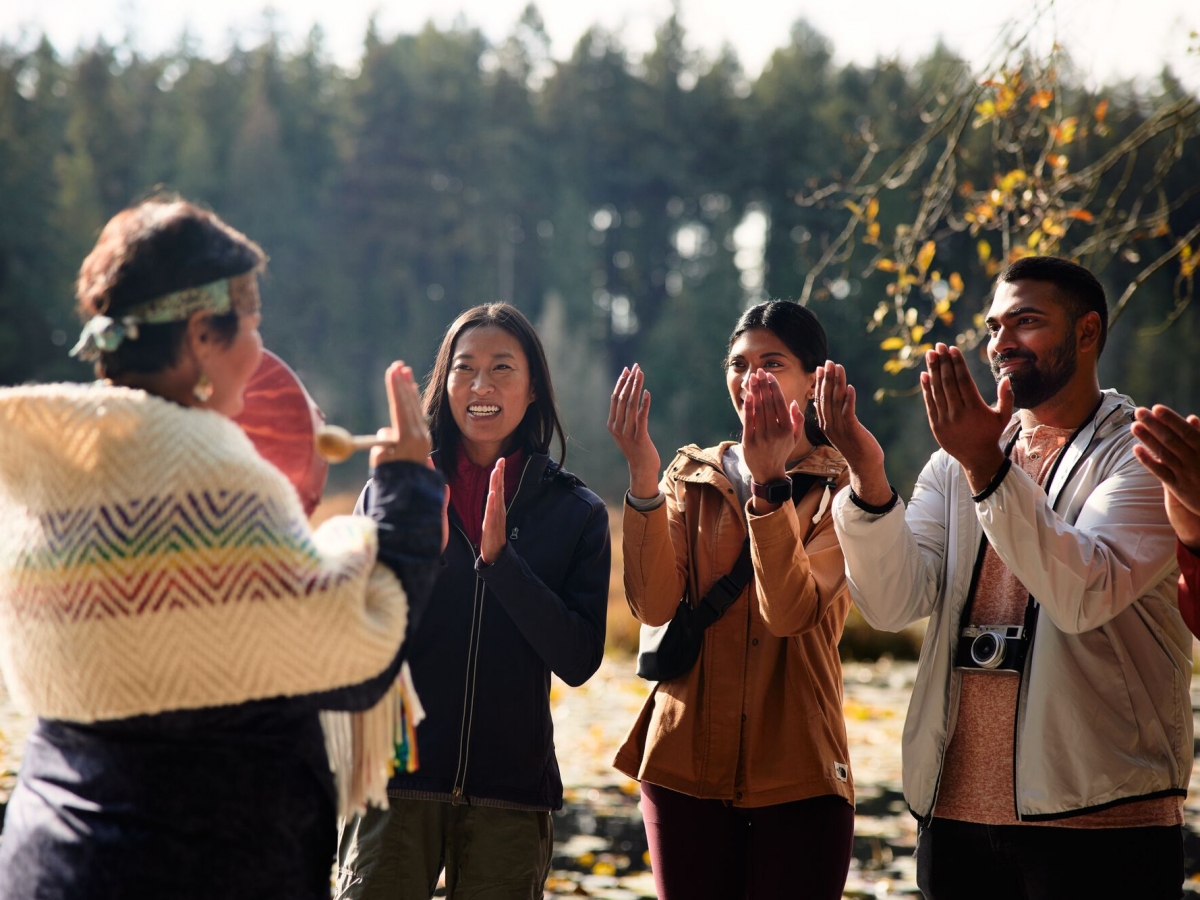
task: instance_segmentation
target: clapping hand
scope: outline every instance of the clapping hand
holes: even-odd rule
[[[480,555],[484,564],[491,565],[496,561],[506,545],[506,506],[504,481],[505,461],[502,456],[496,462],[489,477],[489,487],[484,511],[480,549]]]
[[[370,454],[370,466],[375,467],[384,462],[403,461],[419,462],[424,460],[431,469],[435,467],[429,455],[432,444],[428,424],[423,413],[419,393],[411,368],[402,361],[396,361],[386,370],[385,381],[392,426],[377,430],[377,436],[386,439],[389,443],[373,447]],[[442,548],[447,547],[449,535],[448,509],[449,505],[449,486],[445,490],[442,513]]]
[[[1165,506],[1170,522],[1181,542],[1194,552],[1200,552],[1200,417],[1191,415],[1185,418],[1168,407],[1156,404],[1152,409],[1140,408],[1135,412],[1136,422],[1130,427],[1133,434],[1141,443],[1132,449],[1139,462],[1162,482]]]
[[[661,464],[660,456],[648,433],[648,418],[651,401],[650,391],[644,389],[644,373],[636,363],[632,369],[624,368],[611,395],[607,427],[628,463],[630,475],[630,496],[642,499],[650,499],[658,495],[658,481]]]
[[[788,459],[792,456],[803,433],[803,415],[797,402],[788,403],[775,376],[760,368],[746,376],[742,446],[746,464],[754,480],[761,484],[786,477]]]
[[[961,464],[973,491],[977,493],[985,489],[1005,460],[999,445],[1002,433],[1011,419],[1014,406],[1012,389],[1006,376],[997,385],[998,400],[994,407],[985,402],[968,370],[966,361],[959,349],[938,342],[935,349],[926,353],[927,370],[920,375],[921,388],[931,431],[941,447]]]
[[[882,506],[890,500],[892,492],[884,468],[884,453],[877,439],[856,416],[856,390],[848,381],[844,366],[828,361],[815,371],[816,409],[819,426],[829,441],[842,455],[849,465],[852,491],[864,502],[876,506]]]
[[[432,445],[430,431],[422,410],[420,398],[411,367],[407,366],[403,361],[395,361],[388,367],[385,377],[385,382],[390,412],[391,426],[377,430],[377,436],[386,440],[388,444],[372,447],[369,464],[373,467],[385,462],[404,461],[421,462],[428,459]]]

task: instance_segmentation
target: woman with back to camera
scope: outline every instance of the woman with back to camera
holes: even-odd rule
[[[311,900],[329,897],[338,811],[383,799],[398,709],[394,692],[407,625],[427,600],[440,548],[442,479],[423,464],[431,442],[409,368],[396,363],[387,371],[393,440],[374,457],[379,490],[367,516],[339,517],[311,531],[295,490],[232,421],[262,354],[257,274],[266,260],[258,246],[209,212],[181,200],[160,197],[121,212],[107,224],[81,269],[76,287],[85,327],[74,354],[94,362],[100,383],[25,386],[0,390],[0,657],[7,686],[19,704],[37,714],[0,839],[0,899],[103,900],[134,897]]]
[[[425,389],[423,405],[432,425],[435,463],[450,485],[451,535],[430,608],[410,658],[415,684],[427,715],[416,731],[421,764],[415,773],[397,775],[389,785],[390,808],[343,822],[339,848],[338,898],[354,899],[429,900],[444,867],[448,897],[542,898],[553,844],[551,811],[562,806],[562,786],[554,750],[549,698],[551,672],[576,687],[595,673],[603,655],[610,560],[608,515],[602,501],[547,454],[556,435],[561,459],[566,449],[543,348],[533,327],[514,306],[496,303],[465,310],[447,329]],[[378,487],[371,481],[359,502],[370,505]]]
[[[743,426],[741,440],[703,449],[693,445],[681,449],[659,482],[660,457],[647,431],[650,397],[639,365],[622,372],[612,395],[608,428],[628,461],[630,476],[623,530],[624,578],[629,607],[643,624],[658,626],[670,621],[682,596],[694,607],[733,566],[748,539],[752,569],[747,588],[705,632],[700,658],[687,673],[657,684],[615,760],[615,767],[641,782],[643,812],[658,895],[663,900],[727,900],[734,897],[840,899],[849,866],[853,835],[853,792],[842,707],[842,678],[837,646],[850,605],[842,558],[828,510],[832,491],[846,483],[845,463],[816,427],[812,401],[816,369],[828,358],[825,333],[814,315],[797,303],[776,301],[756,305],[740,317],[730,338],[725,361],[727,391]]]

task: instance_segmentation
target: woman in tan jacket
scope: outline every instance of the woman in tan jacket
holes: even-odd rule
[[[853,840],[853,789],[842,709],[842,676],[837,647],[850,603],[842,556],[829,513],[830,494],[846,483],[846,464],[817,428],[812,403],[816,370],[827,357],[826,336],[815,315],[797,303],[777,301],[756,305],[741,316],[730,339],[725,365],[728,394],[743,424],[742,440],[704,449],[691,445],[680,450],[659,483],[660,457],[646,429],[651,398],[638,365],[622,373],[612,395],[608,427],[628,461],[631,483],[624,510],[624,579],[629,606],[641,623],[660,626],[671,619],[682,596],[694,606],[734,566],[748,534],[753,574],[740,596],[706,632],[699,660],[688,673],[657,684],[615,760],[616,768],[641,781],[643,811],[659,900],[802,897],[835,900],[842,896]],[[792,475],[796,482],[810,487],[792,498]]]

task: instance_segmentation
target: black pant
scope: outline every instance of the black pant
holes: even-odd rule
[[[916,855],[918,885],[927,900],[1130,900],[1178,900],[1182,896],[1183,864],[1182,830],[1179,826],[1093,829],[1037,825],[994,826],[937,818],[919,831]]]

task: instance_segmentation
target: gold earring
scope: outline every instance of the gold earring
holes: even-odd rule
[[[214,391],[214,386],[211,381],[205,373],[201,373],[199,379],[192,389],[193,395],[199,403],[203,404],[210,400]]]

